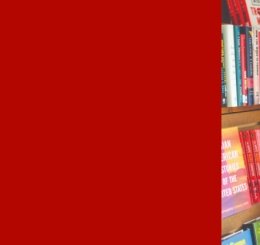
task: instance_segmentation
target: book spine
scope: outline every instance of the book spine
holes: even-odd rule
[[[253,152],[252,145],[250,137],[249,130],[245,130],[247,131],[242,131],[243,138],[245,150],[245,152],[247,160],[249,172],[250,181],[252,185],[253,203],[257,203],[260,201],[259,194],[259,189],[258,189],[256,173],[254,160],[253,156]]]
[[[250,224],[244,224],[242,225],[242,229],[246,231],[247,230],[249,229],[251,234],[252,243],[253,245],[257,245],[256,241],[255,232],[254,226],[253,223],[248,223]],[[247,244],[246,242],[245,245]]]
[[[234,25],[234,46],[235,54],[236,78],[237,97],[237,106],[241,106],[243,105],[242,90],[242,83],[241,68],[241,64],[240,47],[240,27],[236,25]]]
[[[247,76],[248,94],[248,105],[254,105],[254,100],[253,81],[253,57],[252,38],[252,27],[247,26],[245,27],[246,43],[246,56],[247,72]]]
[[[241,5],[239,0],[233,0],[234,11],[235,13],[238,24],[238,25],[245,26],[245,23],[242,11]]]
[[[253,46],[252,44],[253,56],[253,83],[254,101],[254,105],[259,104],[259,62],[258,39],[258,29],[260,29],[256,27],[252,27],[252,40]]]
[[[247,175],[247,183],[248,183],[250,198],[252,204],[253,202],[253,197],[252,184],[250,179],[249,168],[246,155],[245,150],[245,146],[243,138],[243,136],[242,132],[239,132],[239,136],[242,150],[243,157],[246,169]]]
[[[224,52],[224,44],[223,35],[222,33],[221,44],[221,76],[222,96],[221,100],[223,101],[221,103],[222,107],[227,107],[227,103],[226,90],[226,78],[225,69]]]
[[[260,28],[258,28],[258,79],[257,84],[258,82],[259,96],[259,100],[258,104],[260,104],[260,67],[259,63],[260,59]]]
[[[242,87],[242,94],[243,106],[247,106],[248,105],[247,100],[247,79],[246,62],[246,45],[245,34],[241,34],[240,37],[240,42],[241,60],[241,69]]]
[[[259,158],[260,150],[260,130],[256,130],[252,129],[254,130],[249,130],[250,134],[250,137],[252,145],[254,160],[256,172],[258,186],[259,192],[260,194],[260,156]]]
[[[236,18],[235,10],[233,2],[233,0],[226,0],[230,16],[231,20],[231,23],[235,25],[238,25],[237,16]]]
[[[246,3],[246,0],[239,0],[243,16],[244,22],[245,22],[245,26],[251,26],[251,23],[250,19],[249,14]]]
[[[236,75],[235,59],[234,40],[234,30],[233,25],[229,24],[222,24],[222,29],[224,44],[224,53],[226,77],[227,98],[227,106],[230,107],[237,107],[237,96]]]

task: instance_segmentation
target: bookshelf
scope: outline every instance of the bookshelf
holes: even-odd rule
[[[221,108],[221,118],[222,128],[225,128],[237,126],[239,131],[246,130],[254,128],[260,128],[260,105],[254,105],[250,106],[232,107]],[[221,229],[222,231],[222,236],[232,233],[241,229],[243,223],[260,216],[260,203],[256,203],[258,204],[253,204],[251,208],[230,216],[222,219],[222,225]],[[226,0],[222,0],[222,23],[231,23],[228,9]]]

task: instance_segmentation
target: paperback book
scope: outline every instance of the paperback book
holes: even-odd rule
[[[222,189],[221,190],[222,212],[222,218],[224,218],[237,213],[241,211],[245,210],[251,207],[251,202],[248,183],[246,167],[244,161],[242,149],[239,134],[238,127],[233,127],[229,128],[223,128],[222,131],[221,156]]]

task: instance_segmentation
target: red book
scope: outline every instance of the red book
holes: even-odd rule
[[[260,156],[259,158],[260,150],[260,129],[252,129],[254,130],[249,130],[250,134],[250,137],[252,145],[253,152],[255,165],[257,179],[258,181],[259,194],[260,192]]]
[[[234,11],[235,13],[238,24],[238,25],[245,26],[245,22],[242,11],[242,8],[240,4],[240,0],[233,0]]]
[[[242,100],[243,106],[247,106],[248,105],[247,98],[248,91],[247,90],[247,77],[246,60],[246,41],[245,34],[240,34],[240,46],[241,68],[242,86]]]
[[[242,132],[239,132],[239,136],[241,144],[243,156],[244,162],[246,167],[247,175],[247,183],[248,181],[249,191],[250,195],[251,203],[253,203],[253,199],[252,184],[250,180],[249,174],[249,170],[246,156],[245,151],[245,146],[244,144]]]
[[[233,0],[226,0],[227,2],[227,4],[231,20],[231,23],[234,25],[238,25],[238,22],[236,17],[235,10],[233,2]]]
[[[251,141],[250,136],[249,130],[245,130],[247,131],[242,131],[242,133],[244,144],[247,162],[248,166],[250,181],[252,185],[253,199],[252,197],[253,203],[257,203],[260,201],[258,183],[256,173],[255,165],[254,161],[252,145]]]
[[[251,26],[251,23],[247,7],[246,2],[246,0],[239,0],[243,16],[244,20],[246,26]]]

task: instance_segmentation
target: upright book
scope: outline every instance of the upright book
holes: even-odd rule
[[[254,245],[252,241],[252,236],[251,231],[250,229],[242,230],[242,229],[232,234],[222,237],[221,241],[221,245]]]
[[[252,27],[252,36],[253,50],[252,48],[253,54],[253,85],[254,99],[254,103],[255,105],[259,104],[259,50],[258,50],[259,48],[258,43],[259,43],[258,39],[259,39],[258,33],[259,31],[259,27]]]
[[[222,208],[222,218],[224,218],[237,213],[241,211],[245,210],[251,207],[251,202],[248,184],[246,167],[244,162],[242,149],[239,136],[238,127],[233,127],[229,128],[222,128],[221,160],[222,186],[221,192]]]
[[[243,157],[247,173],[247,180],[249,188],[249,191],[250,195],[251,203],[253,203],[253,197],[252,184],[249,174],[249,170],[248,166],[249,167],[247,163],[247,159],[245,150],[245,146],[243,138],[243,133],[241,132],[239,132],[240,141],[242,149]]]
[[[222,100],[221,105],[223,107],[227,107],[227,103],[226,88],[226,78],[225,69],[224,52],[224,46],[223,35],[222,33],[221,44],[221,79],[222,93],[221,102]]]
[[[233,25],[229,24],[222,24],[222,31],[224,43],[225,65],[226,80],[227,96],[227,106],[230,107],[237,107],[237,94],[236,69],[235,58],[234,37],[234,29]]]
[[[260,194],[260,129],[253,129],[249,130],[251,142],[252,144],[253,155],[255,166],[257,182],[258,187],[259,191],[259,196]]]
[[[235,59],[235,63],[236,77],[237,95],[237,106],[241,106],[243,105],[242,90],[242,85],[241,66],[241,56],[240,37],[240,26],[234,25],[234,41]]]
[[[246,43],[245,34],[240,34],[240,42],[241,60],[241,69],[242,87],[242,94],[243,106],[247,106],[248,105],[247,100],[248,93],[247,90],[247,78],[246,61]]]
[[[226,0],[227,4],[230,17],[231,21],[232,24],[237,25],[238,25],[237,17],[236,16],[235,9],[234,5],[233,0]]]
[[[253,196],[252,199],[253,203],[258,203],[260,200],[259,190],[258,185],[257,176],[255,166],[254,157],[251,139],[250,140],[250,135],[249,130],[243,130],[242,133],[244,144],[246,157],[247,161],[246,164],[248,164],[248,172],[250,180],[250,182],[252,185],[252,192]]]

